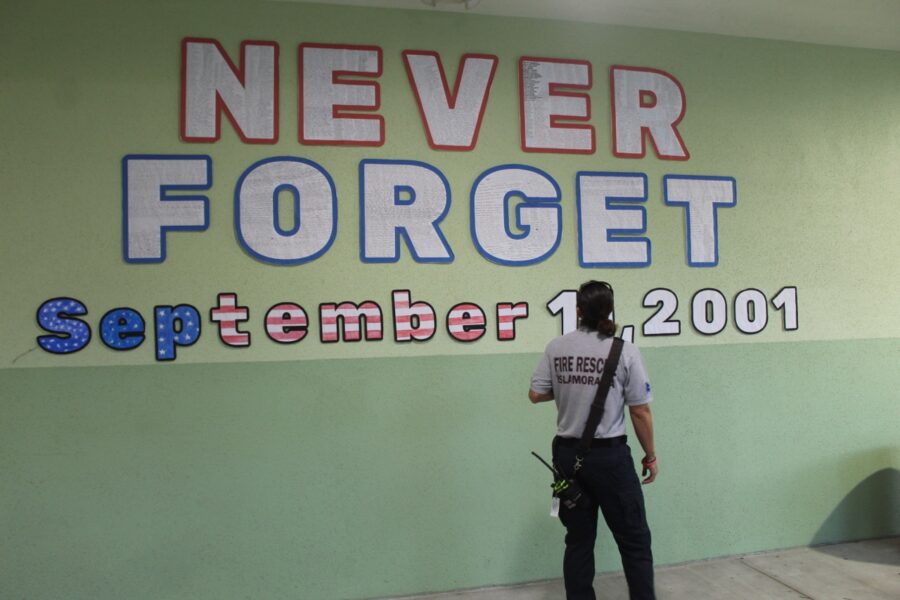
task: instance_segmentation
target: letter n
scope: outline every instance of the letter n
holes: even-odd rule
[[[218,41],[213,39],[184,38],[182,45],[180,136],[185,142],[214,142],[220,139],[221,111],[226,113],[242,142],[275,144],[278,138],[278,46],[275,42],[257,41],[245,41],[241,43],[240,68],[236,68]]]

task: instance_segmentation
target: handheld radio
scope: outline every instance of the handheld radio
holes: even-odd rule
[[[568,509],[573,509],[586,499],[580,486],[574,478],[567,478],[562,474],[560,470],[549,464],[541,457],[533,451],[530,453],[533,455],[550,470],[553,475],[554,480],[551,486],[554,497],[559,498],[560,502]]]

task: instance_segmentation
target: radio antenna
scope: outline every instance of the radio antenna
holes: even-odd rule
[[[533,451],[530,452],[534,456],[550,470],[554,475],[555,476],[559,476],[559,474],[556,469],[555,469],[536,453]]]

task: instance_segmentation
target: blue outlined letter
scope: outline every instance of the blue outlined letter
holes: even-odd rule
[[[239,242],[250,255],[263,262],[285,265],[295,265],[314,260],[326,252],[335,239],[337,224],[337,199],[334,183],[330,175],[318,164],[309,160],[293,157],[273,157],[253,163],[239,178],[235,191],[235,230]],[[290,192],[293,202],[293,226],[286,230],[279,225],[278,197],[281,192]]]
[[[645,233],[647,228],[646,209],[642,206],[623,206],[622,203],[644,203],[647,199],[647,176],[642,173],[578,172],[576,180],[576,185],[579,243],[579,261],[582,267],[645,267],[651,265],[651,241],[645,237],[622,235]]]
[[[125,261],[131,263],[160,263],[166,259],[166,231],[171,230],[205,230],[209,223],[209,206],[207,197],[182,195],[168,196],[169,190],[206,190],[212,185],[212,162],[209,156],[187,155],[127,155],[122,160],[123,190],[123,249]]]
[[[362,262],[379,263],[391,263],[399,261],[401,236],[405,241],[415,261],[425,263],[451,263],[455,257],[438,225],[449,212],[451,198],[450,187],[444,175],[434,166],[418,161],[363,159],[359,165],[360,209],[360,258]]]
[[[472,187],[470,206],[470,223],[473,241],[480,253],[490,261],[509,266],[523,266],[543,261],[555,251],[559,244],[561,236],[561,192],[557,183],[545,172],[530,166],[512,164],[498,166],[487,170],[478,177]],[[514,225],[521,233],[512,230],[510,219],[510,203],[517,199],[522,199],[515,207]]]
[[[664,203],[670,206],[684,206],[686,213],[687,258],[690,267],[708,267],[717,266],[719,258],[718,249],[717,211],[718,207],[734,207],[737,201],[736,180],[731,177],[675,175],[667,175],[663,177]]]

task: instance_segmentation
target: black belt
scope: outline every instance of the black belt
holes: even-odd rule
[[[626,445],[627,441],[627,435],[623,435],[621,436],[606,438],[593,438],[591,444],[591,448],[604,447],[612,447]],[[570,438],[557,436],[554,441],[554,444],[563,447],[578,447],[581,441],[581,438]]]

